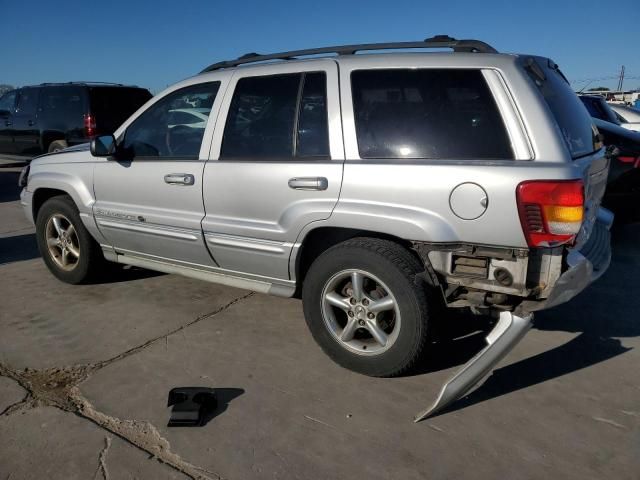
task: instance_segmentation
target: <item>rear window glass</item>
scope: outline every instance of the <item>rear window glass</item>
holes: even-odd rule
[[[573,158],[586,155],[594,151],[596,147],[593,122],[586,108],[572,89],[560,71],[556,68],[543,68],[537,60],[530,59],[526,61],[530,66],[525,69],[538,88],[554,117],[566,144]]]
[[[451,69],[384,69],[354,71],[351,76],[355,119],[360,158],[425,159],[514,159],[507,132],[492,95],[481,72],[477,70]]]

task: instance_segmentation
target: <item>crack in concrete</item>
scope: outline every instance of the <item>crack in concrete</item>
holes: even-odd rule
[[[8,406],[0,412],[0,416],[6,416],[10,415],[15,412],[26,408],[26,406],[31,397],[28,392],[23,399]]]
[[[94,476],[94,480],[96,480],[99,473],[102,473],[103,480],[109,480],[109,475],[106,463],[106,456],[111,445],[111,437],[107,436],[105,438],[105,446],[100,453],[99,458],[99,463],[98,467]]]
[[[0,362],[0,375],[12,379],[21,385],[27,392],[24,399],[6,408],[0,416],[6,416],[22,411],[43,406],[52,406],[81,417],[120,437],[132,445],[148,453],[159,461],[196,480],[212,480],[202,472],[214,475],[215,479],[221,479],[219,475],[188,463],[172,451],[169,443],[152,424],[146,421],[120,419],[100,412],[82,395],[78,386],[102,368],[142,351],[151,345],[197,323],[215,316],[254,294],[250,292],[231,301],[213,312],[203,315],[164,334],[149,340],[109,359],[97,363],[51,368],[40,370],[28,368],[18,370]],[[108,476],[105,465],[102,475]],[[103,452],[106,458],[107,446]]]

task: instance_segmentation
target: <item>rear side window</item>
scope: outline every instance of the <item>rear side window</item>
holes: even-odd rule
[[[198,158],[208,118],[220,84],[219,82],[209,82],[182,88],[167,95],[152,105],[133,121],[126,131],[123,144],[125,151],[134,158],[145,157],[158,158],[156,157],[194,159]],[[175,121],[175,114],[178,110],[185,115],[202,116],[202,121],[194,123],[181,123]]]
[[[288,159],[296,157],[325,157],[329,155],[326,98],[326,78],[323,72],[242,78],[238,81],[226,121],[221,151],[221,158],[258,160],[279,159]]]
[[[328,132],[328,116],[326,98],[326,77],[324,73],[317,72],[315,73],[305,74],[303,88],[299,108],[296,145],[296,156],[301,157],[327,157],[329,153]]]
[[[351,76],[353,103],[360,158],[418,159],[514,159],[507,132],[492,95],[481,72],[477,70],[447,69],[384,69],[354,71]]]
[[[45,87],[41,89],[40,98],[40,111],[47,117],[54,118],[61,121],[69,121],[73,119],[77,122],[81,122],[84,114],[84,97],[82,89],[78,87]]]
[[[543,97],[555,119],[570,153],[575,158],[589,154],[596,149],[596,139],[594,127],[587,109],[570,87],[564,76],[557,68],[549,68],[545,65],[542,65],[531,57],[525,61],[525,70],[534,82]]]

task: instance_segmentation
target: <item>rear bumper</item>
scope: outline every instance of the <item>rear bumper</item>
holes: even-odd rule
[[[613,214],[606,209],[600,208],[589,239],[579,251],[575,250],[569,252],[566,258],[567,269],[558,279],[549,295],[546,299],[536,301],[526,300],[517,308],[516,313],[521,314],[551,308],[569,301],[601,276],[608,268],[611,260],[610,229],[613,222]]]

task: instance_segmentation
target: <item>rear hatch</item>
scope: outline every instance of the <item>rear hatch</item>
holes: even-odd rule
[[[569,83],[556,64],[551,60],[540,57],[527,57],[522,60],[524,68],[535,83],[553,115],[575,166],[580,170],[584,183],[585,209],[582,226],[576,240],[575,248],[580,249],[588,240],[596,220],[597,213],[606,188],[609,165],[609,161],[599,138],[598,132],[586,108],[571,88]]]
[[[111,134],[132,114],[148,100],[152,97],[151,93],[146,89],[134,87],[106,86],[93,86],[89,88],[89,111],[92,120],[95,125],[95,134]]]

